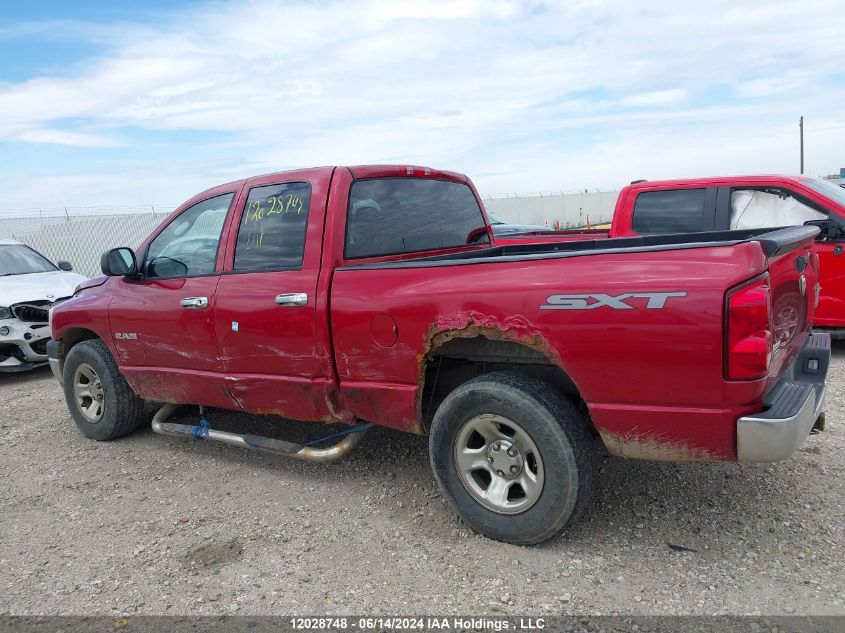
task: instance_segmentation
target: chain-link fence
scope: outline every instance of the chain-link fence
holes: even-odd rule
[[[143,208],[69,208],[28,211],[0,212],[0,239],[13,239],[26,243],[53,261],[66,260],[72,263],[75,271],[87,276],[100,275],[100,257],[106,250],[118,246],[137,247],[150,232],[165,218],[172,208],[155,206]]]
[[[175,205],[152,205],[147,207],[116,207],[64,208],[0,211],[0,239],[13,239],[26,243],[54,261],[65,260],[72,262],[75,270],[84,275],[93,276],[100,273],[100,257],[103,252],[117,246],[137,247],[150,232],[159,225]],[[577,193],[549,193],[530,195],[483,196],[485,206],[504,222],[541,225],[565,228],[599,224],[610,222],[617,197],[615,190]]]
[[[589,226],[610,222],[612,217],[618,195],[618,191],[587,191],[574,193],[555,192],[530,195],[513,194],[496,196],[492,195],[483,196],[485,207],[503,221],[516,224],[530,224],[564,228]]]

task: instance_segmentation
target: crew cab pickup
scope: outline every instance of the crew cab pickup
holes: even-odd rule
[[[842,255],[845,244],[845,189],[827,180],[805,176],[757,175],[658,181],[638,181],[624,188],[618,198],[609,232],[586,234],[580,231],[533,232],[496,236],[496,244],[593,239],[702,231],[780,227],[810,223],[821,228],[812,250],[820,257],[820,299],[814,323],[818,331],[826,331],[836,338],[845,338],[845,259]]]
[[[788,457],[803,442],[822,414],[830,347],[829,336],[809,333],[817,301],[818,258],[812,251],[819,227],[724,231],[559,243],[494,246],[491,228],[472,182],[461,174],[413,166],[362,166],[306,169],[265,175],[215,187],[184,203],[134,251],[124,246],[105,253],[101,264],[105,275],[83,283],[72,298],[51,310],[52,338],[47,351],[76,425],[89,438],[109,441],[145,424],[143,400],[165,403],[151,422],[157,433],[218,441],[312,461],[326,461],[347,453],[371,423],[429,437],[431,466],[442,491],[468,525],[493,538],[529,545],[558,534],[583,508],[593,487],[597,450],[624,457],[684,461],[775,461]],[[168,420],[178,405],[196,405],[345,425],[333,445],[296,444],[265,436],[214,429],[214,415],[202,413],[189,425]]]

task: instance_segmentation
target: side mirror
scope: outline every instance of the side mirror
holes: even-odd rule
[[[101,269],[103,273],[108,276],[120,276],[133,275],[138,272],[137,264],[135,254],[131,248],[125,247],[120,247],[109,250],[101,256]]]
[[[68,272],[73,270],[73,268],[70,262],[64,260],[60,260],[56,262],[57,265],[60,270]]]
[[[842,241],[845,237],[845,231],[841,225],[836,220],[829,218],[817,220],[809,220],[803,223],[806,226],[816,226],[821,230],[817,240],[826,241]]]
[[[488,230],[486,225],[471,230],[466,240],[466,244],[480,244],[489,243]]]

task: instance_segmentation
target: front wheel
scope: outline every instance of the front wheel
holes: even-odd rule
[[[477,531],[491,538],[516,544],[536,544],[557,535],[577,516],[589,498],[594,480],[595,458],[586,422],[575,406],[548,384],[531,376],[509,372],[495,372],[478,377],[459,387],[446,398],[436,412],[430,434],[430,457],[435,476],[442,491],[464,521]]]
[[[116,363],[107,346],[100,340],[87,340],[73,346],[64,362],[63,381],[66,403],[77,426],[86,437],[102,441],[118,438],[134,431],[144,422],[144,401],[137,397],[119,371]]]

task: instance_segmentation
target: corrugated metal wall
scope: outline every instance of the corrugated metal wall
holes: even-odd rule
[[[485,206],[503,221],[519,224],[530,224],[554,226],[555,221],[559,221],[562,228],[585,226],[588,221],[593,225],[608,222],[612,219],[613,212],[618,195],[618,191],[597,191],[586,193],[564,193],[527,196],[483,197]]]

